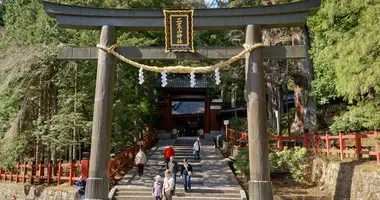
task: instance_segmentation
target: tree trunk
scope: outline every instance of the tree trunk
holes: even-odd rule
[[[43,95],[44,91],[43,82],[43,75],[40,75],[39,80],[39,94],[38,111],[38,121],[40,122],[42,121],[43,113],[43,108],[44,104],[43,103]],[[38,164],[41,158],[40,153],[41,155],[40,137],[41,136],[37,135],[36,140],[35,146],[36,144],[35,153],[35,162]]]
[[[267,111],[268,119],[267,119],[271,127],[275,127],[273,126],[275,122],[273,112],[273,107],[272,98],[273,94],[272,89],[272,84],[269,82],[267,82]]]
[[[316,113],[315,115],[316,106],[315,102],[309,97],[311,90],[311,82],[313,78],[313,67],[310,58],[308,53],[306,59],[295,60],[297,68],[303,73],[299,77],[299,79],[295,81],[296,85],[294,90],[295,98],[296,112],[293,124],[292,125],[292,132],[302,133],[304,129],[311,129],[316,123]],[[310,42],[309,33],[307,27],[302,28],[292,28],[292,45],[306,45],[308,51],[310,48]]]
[[[282,91],[280,86],[277,86],[276,92],[277,96],[277,110],[278,114],[276,118],[277,126],[277,133],[280,135],[282,135],[281,130],[281,118],[283,111],[283,104],[282,95]]]
[[[76,150],[77,144],[77,136],[78,138],[77,131],[78,131],[76,127],[76,121],[74,118],[73,140],[73,155],[72,155],[74,160],[77,160],[77,148]],[[74,114],[78,113],[77,112],[77,92],[78,88],[77,79],[77,66],[75,65],[74,89]]]

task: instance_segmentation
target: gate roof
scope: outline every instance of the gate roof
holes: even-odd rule
[[[194,9],[194,30],[216,30],[239,29],[244,29],[246,25],[251,24],[261,25],[264,28],[291,27],[303,26],[306,22],[308,16],[316,13],[320,6],[320,0],[309,0],[293,3],[242,8],[199,9]],[[43,1],[45,12],[51,17],[56,18],[59,26],[63,28],[82,29],[98,29],[104,25],[110,25],[126,30],[164,30],[164,16],[162,10],[158,10],[120,9],[95,8],[66,5]]]

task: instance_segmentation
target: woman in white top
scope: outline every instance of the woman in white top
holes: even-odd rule
[[[135,157],[135,163],[138,168],[138,170],[139,176],[143,175],[144,166],[147,161],[147,159],[145,154],[142,150],[141,147],[140,149],[136,156]]]

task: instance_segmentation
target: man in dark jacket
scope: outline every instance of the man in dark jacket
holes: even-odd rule
[[[184,163],[181,170],[181,179],[183,176],[184,180],[184,188],[185,192],[190,192],[191,188],[191,181],[190,179],[192,175],[193,171],[192,166],[189,164],[187,159],[184,159]]]

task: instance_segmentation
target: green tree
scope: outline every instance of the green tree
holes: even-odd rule
[[[379,33],[380,29],[378,25],[380,20],[380,2],[372,0],[366,0],[362,1],[358,0],[351,1],[351,0],[333,0],[329,1],[323,1],[322,7],[315,17],[310,18],[309,22],[313,35],[313,42],[311,52],[312,57],[315,63],[316,76],[313,85],[315,89],[315,94],[320,103],[327,103],[329,99],[340,95],[350,102],[357,100],[363,100],[366,96],[371,95],[378,90],[380,85],[378,81],[380,73],[379,64],[380,66],[380,42]]]
[[[4,19],[4,28],[0,29],[0,49],[4,51],[0,58],[0,94],[2,98],[0,102],[0,165],[8,165],[18,159],[40,161],[60,158],[65,160],[78,159],[79,151],[88,151],[91,137],[91,129],[97,64],[93,61],[62,61],[56,59],[57,48],[64,46],[95,46],[99,40],[99,31],[71,30],[58,28],[55,21],[47,16],[43,9],[41,1],[37,0],[16,0],[7,2],[5,6],[6,12],[1,12],[0,19]],[[138,70],[125,64],[119,63],[117,67],[117,72],[115,88],[113,124],[111,143],[113,149],[120,149],[133,142],[139,137],[144,124],[152,124],[156,110],[154,104],[155,95],[154,88],[156,74],[146,72],[144,85],[140,86],[137,80]],[[91,0],[87,1],[71,0],[57,0],[54,2],[73,5],[116,8],[183,8],[204,7],[203,1],[197,0],[187,2],[164,0],[147,0],[143,1],[127,0],[114,1],[110,0]],[[147,46],[164,44],[163,33],[155,31],[144,32],[138,31],[124,32],[118,31],[118,44],[124,46]],[[175,62],[164,62],[146,61],[145,64],[166,65]]]
[[[349,108],[348,112],[337,118],[331,128],[333,132],[367,129],[371,130],[379,125],[376,115],[378,102],[376,91],[379,91],[380,65],[380,39],[378,33],[380,29],[378,25],[380,21],[380,2],[373,0],[366,0],[362,1],[356,0],[331,0],[322,2],[322,6],[318,13],[308,21],[313,37],[312,47],[310,52],[315,65],[315,78],[313,82],[313,93],[319,104],[326,104],[337,98],[343,98],[348,102],[352,104]]]

